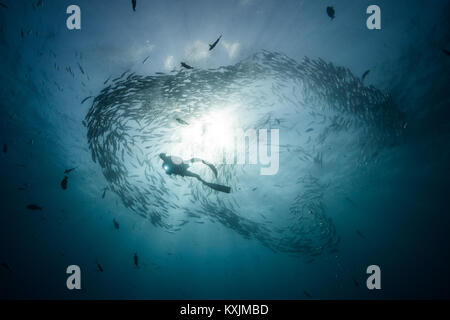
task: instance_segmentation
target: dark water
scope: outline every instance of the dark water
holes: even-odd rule
[[[156,3],[139,1],[136,13],[126,1],[77,1],[82,11],[82,30],[70,31],[65,27],[67,1],[2,1],[8,8],[0,7],[0,74],[2,207],[1,211],[0,288],[1,298],[311,298],[449,298],[449,222],[447,204],[449,165],[448,75],[450,58],[442,49],[450,50],[448,1],[435,1],[432,6],[423,1],[380,1],[383,29],[370,32],[365,25],[367,1],[328,2],[318,1],[200,1],[189,4],[179,1]],[[261,175],[260,165],[221,164],[221,160],[234,152],[230,138],[235,129],[279,129],[279,168],[274,175]],[[231,194],[217,193],[194,179],[166,175],[161,167],[160,152],[186,157],[201,157],[217,165],[217,179],[205,165],[192,166],[203,178],[232,187]],[[74,263],[82,269],[82,291],[67,291],[65,269]],[[382,290],[371,291],[366,288],[367,266],[380,265]],[[325,13],[328,4],[335,7],[336,18],[332,20]],[[222,38],[212,52],[207,48],[221,33]],[[194,67],[191,71],[179,67],[180,60]],[[37,205],[42,210],[30,210],[29,204]]]

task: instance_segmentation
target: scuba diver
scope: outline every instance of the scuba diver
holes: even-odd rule
[[[189,166],[188,162],[189,163],[201,162],[209,167],[217,178],[217,170],[214,165],[209,163],[204,160],[197,158],[193,158],[187,161],[184,161],[180,158],[172,156],[167,156],[164,152],[159,155],[163,162],[162,167],[168,175],[178,175],[184,177],[194,177],[205,185],[217,191],[228,193],[230,193],[231,189],[230,187],[212,183],[207,182],[200,177],[199,175],[188,170]]]

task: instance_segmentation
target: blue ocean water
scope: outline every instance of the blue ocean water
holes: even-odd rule
[[[355,299],[450,298],[448,214],[449,140],[448,81],[450,40],[449,1],[376,1],[381,10],[382,30],[368,30],[366,25],[368,1],[138,1],[135,13],[129,1],[1,1],[0,12],[0,141],[2,148],[0,159],[2,206],[0,217],[0,298],[125,299]],[[225,143],[232,127],[279,130],[279,170],[273,175],[262,175],[256,165],[222,165],[214,145]],[[218,193],[192,179],[165,175],[158,153],[200,156],[216,164],[219,172],[217,182],[231,185],[231,194]],[[66,289],[66,267],[78,264],[82,275],[82,291]],[[66,29],[67,8],[74,3],[81,8],[81,30]],[[382,290],[367,290],[367,266],[379,265]],[[208,168],[199,166],[201,175],[214,179]],[[330,20],[325,7],[334,6],[336,17]],[[206,147],[193,142],[199,136],[206,137]],[[43,210],[27,210],[29,203],[41,206]],[[64,176],[69,177],[66,191],[60,186]],[[209,52],[209,45],[222,35],[216,47]],[[192,71],[180,67],[181,60],[192,66]]]

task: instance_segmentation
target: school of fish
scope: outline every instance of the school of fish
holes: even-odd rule
[[[175,71],[146,76],[126,72],[119,77],[105,82],[106,86],[93,100],[84,122],[87,129],[87,137],[93,161],[99,164],[110,190],[119,196],[125,207],[169,232],[176,232],[189,223],[219,223],[248,239],[258,241],[269,249],[311,259],[323,254],[337,252],[339,243],[339,237],[324,199],[328,192],[339,186],[340,178],[356,168],[373,163],[382,150],[400,142],[406,125],[405,116],[395,105],[392,99],[373,86],[367,86],[347,68],[335,66],[320,59],[304,58],[300,63],[281,53],[262,51],[233,65],[208,70],[194,69]],[[207,114],[225,110],[239,120],[239,128],[278,129],[280,134],[279,155],[279,173],[272,176],[261,176],[252,165],[225,164],[215,163],[218,169],[218,181],[232,187],[232,194],[220,194],[191,179],[179,177],[169,177],[162,169],[159,153],[168,152],[175,142],[174,137]],[[208,176],[207,168],[200,168],[200,174]]]

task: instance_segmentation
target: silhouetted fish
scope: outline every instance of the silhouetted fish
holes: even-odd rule
[[[44,6],[43,5],[43,0],[39,0],[36,5],[38,7]]]
[[[186,220],[184,220],[178,225],[181,226],[182,226],[188,223],[190,221]]]
[[[355,202],[351,199],[349,197],[345,197],[345,198],[352,206],[356,206]]]
[[[365,236],[358,230],[356,230],[357,235],[363,239],[365,239]]]
[[[193,69],[193,67],[183,62],[181,62],[180,65],[185,68],[188,69]]]
[[[221,34],[218,39],[212,44],[209,44],[209,51],[213,50],[220,40],[222,36]]]
[[[103,199],[104,199],[106,195],[106,191],[108,190],[108,187],[105,187],[103,191],[102,198]]]
[[[138,258],[137,253],[134,253],[134,263],[136,267],[139,267],[138,260]]]
[[[7,144],[4,144],[3,147],[3,153],[7,153],[8,149]]]
[[[44,208],[34,204],[30,204],[26,206],[27,209],[32,210],[38,210],[42,211],[43,209]]]
[[[102,266],[97,262],[98,263],[96,263],[98,268],[100,272],[103,272],[104,271]]]
[[[3,261],[0,265],[4,268],[9,271],[11,271],[11,269],[9,265],[7,264],[9,263],[4,262]]]
[[[137,0],[132,0],[132,5],[133,11],[136,11]]]
[[[68,189],[67,188],[68,181],[68,177],[66,175],[61,182],[61,188],[64,190]]]
[[[330,18],[333,19],[335,18],[335,11],[333,7],[332,6],[328,6],[326,10],[327,13]]]
[[[364,72],[362,76],[361,80],[363,83],[364,80],[370,72],[370,70],[368,70]]]
[[[146,61],[148,60],[150,56],[147,56],[143,61],[142,63],[145,64]]]
[[[81,63],[77,63],[82,74],[85,74],[85,72],[81,65],[79,64]]]
[[[308,291],[304,290],[305,297],[306,295],[308,298],[312,298],[312,296]]]
[[[94,96],[89,96],[85,98],[81,101],[81,105],[82,104],[89,99],[93,97]]]
[[[450,51],[446,50],[447,49],[442,49],[443,53],[444,53],[449,56],[450,56]]]
[[[105,80],[103,84],[105,85],[111,78],[111,76],[109,77]]]
[[[179,118],[176,118],[176,121],[181,124],[184,125],[188,125],[190,124],[185,121]]]
[[[7,8],[8,8],[8,6],[2,3],[0,3],[0,7]]]
[[[20,187],[18,189],[19,191],[23,191],[27,189],[26,188],[30,185],[26,183],[25,183]]]
[[[121,228],[120,227],[118,222],[114,219],[113,220],[114,228],[117,229]]]
[[[75,170],[77,167],[76,167],[69,169],[65,169],[64,174],[67,174]]]

